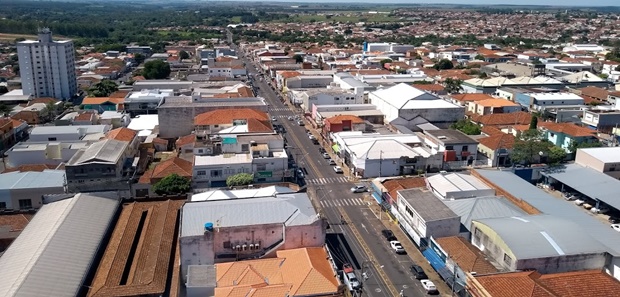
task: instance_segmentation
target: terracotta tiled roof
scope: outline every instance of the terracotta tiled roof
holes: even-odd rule
[[[439,84],[415,84],[415,83],[412,85],[418,89],[431,92],[440,92],[445,90],[444,86],[443,86]]]
[[[343,121],[347,121],[347,120],[351,121],[352,124],[357,124],[362,123],[365,121],[364,120],[354,115],[336,115],[325,120],[332,124],[342,124]]]
[[[25,123],[26,123],[26,122],[22,120],[14,119],[10,118],[12,119],[10,119],[12,123],[14,128],[19,126]]]
[[[422,177],[411,177],[413,178],[391,179],[383,182],[383,186],[385,187],[392,199],[396,199],[397,195],[397,191],[406,189],[417,188],[426,186],[426,180]]]
[[[273,130],[269,121],[270,120],[268,114],[264,112],[245,108],[247,109],[221,109],[208,112],[197,115],[194,119],[194,125],[199,126],[227,124],[231,124],[235,120],[245,119],[248,123],[248,130],[252,132],[268,132]]]
[[[459,94],[451,95],[452,98],[456,100],[461,102],[476,101],[480,101],[489,99],[493,99],[495,98],[487,94],[477,93],[468,93],[466,94]]]
[[[483,100],[475,101],[476,104],[486,107],[505,107],[518,106],[518,104],[508,100],[504,99],[499,99],[493,98],[491,99],[487,99]]]
[[[538,124],[538,128],[544,128],[550,131],[557,133],[562,133],[574,137],[586,137],[590,136],[595,137],[596,135],[596,131],[587,128],[581,127],[571,123],[561,123],[547,122],[543,122]]]
[[[487,148],[495,150],[502,148],[507,149],[512,149],[514,145],[515,141],[515,137],[511,134],[506,134],[502,133],[502,134],[495,135],[483,138],[478,139],[480,145],[486,146]]]
[[[176,140],[175,144],[177,148],[195,142],[196,138],[195,134],[191,134],[189,135],[183,136]]]
[[[279,75],[283,78],[286,79],[299,76],[302,74],[296,71],[284,71]]]
[[[168,140],[160,138],[159,139],[158,137],[153,139],[153,143],[156,143],[168,145]]]
[[[0,215],[0,227],[8,227],[9,231],[12,232],[22,231],[27,225],[34,215],[32,214],[14,214],[10,215]]]
[[[9,168],[5,169],[2,173],[15,172],[41,172],[45,170],[52,169],[64,169],[64,166],[55,165],[49,164],[24,164],[26,165],[21,165],[17,167]]]
[[[582,95],[589,96],[599,100],[606,100],[609,93],[607,90],[597,87],[593,86],[589,86],[579,89]]]
[[[124,97],[122,98],[101,97],[100,97],[87,97],[83,99],[82,104],[102,104],[106,102],[109,102],[115,104],[119,104],[124,102]]]
[[[238,94],[242,97],[253,97],[254,95],[252,89],[246,86],[245,86],[237,89]]]
[[[437,238],[436,241],[447,254],[458,264],[460,268],[468,272],[475,272],[478,274],[484,274],[495,273],[499,271],[487,260],[486,261],[484,254],[478,249],[461,236],[452,236],[450,237]]]
[[[482,126],[481,132],[489,136],[499,135],[504,134],[501,130],[496,127],[492,126],[484,126],[483,128]]]
[[[169,175],[174,174],[191,179],[193,167],[193,163],[189,161],[177,157],[173,157],[156,165],[155,167],[145,172],[140,179],[138,183],[150,184],[154,183],[160,180]]]
[[[232,262],[216,264],[216,275],[217,287],[215,291],[215,297],[252,296],[256,297],[285,296],[328,296],[338,292],[339,283],[331,266],[327,259],[327,253],[321,246],[314,248],[304,248],[277,251],[277,258]]]
[[[109,95],[110,98],[125,98],[130,91],[128,90],[119,90],[114,92]]]
[[[86,113],[79,114],[76,118],[75,116],[74,120],[79,121],[89,121],[93,119],[94,115],[94,113],[84,112]]]
[[[532,115],[526,112],[516,112],[512,113],[499,113],[484,115],[473,115],[471,118],[472,121],[483,125],[506,126],[511,126],[517,124],[529,124],[531,120]]]
[[[580,271],[550,274],[541,275],[540,273],[532,271],[504,273],[491,275],[476,276],[476,281],[481,284],[484,288],[491,296],[504,297],[588,297],[611,296],[617,296],[620,289],[620,282],[603,271],[595,270]]]
[[[137,134],[137,132],[133,130],[126,128],[122,127],[120,128],[114,129],[106,133],[106,138],[109,139],[114,139],[114,140],[130,142],[134,139]]]
[[[46,104],[51,103],[55,103],[59,102],[57,99],[53,98],[46,97],[42,97],[40,98],[36,98],[28,102],[28,106],[30,106],[36,103],[42,103]]]

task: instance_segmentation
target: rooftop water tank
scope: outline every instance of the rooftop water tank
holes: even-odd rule
[[[213,223],[209,222],[208,222],[204,224],[205,231],[212,232],[213,230]]]

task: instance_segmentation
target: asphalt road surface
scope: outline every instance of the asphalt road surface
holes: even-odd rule
[[[270,115],[275,118],[274,124],[283,126],[285,130],[283,134],[286,139],[289,153],[293,155],[296,163],[305,173],[304,182],[320,205],[321,211],[330,223],[327,239],[327,243],[339,268],[342,263],[352,263],[356,269],[358,277],[362,278],[362,270],[368,277],[363,284],[363,296],[377,297],[390,296],[399,296],[402,290],[403,296],[427,296],[420,284],[408,270],[412,262],[408,255],[396,255],[381,234],[382,226],[381,222],[369,207],[368,203],[377,203],[363,200],[363,194],[349,191],[355,184],[342,174],[337,174],[319,152],[320,145],[313,144],[307,134],[307,128],[312,129],[310,125],[299,126],[295,120],[291,121],[287,118],[302,114],[298,111],[294,111],[282,102],[276,91],[262,78],[253,62],[245,59],[249,80],[258,96],[264,97],[270,106]]]

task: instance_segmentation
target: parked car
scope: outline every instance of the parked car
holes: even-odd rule
[[[422,268],[418,265],[415,264],[410,266],[410,270],[416,279],[420,280],[428,278],[426,274]]]
[[[620,223],[620,218],[612,216],[611,216],[608,218],[608,222],[613,224]]]
[[[277,121],[277,118],[274,116],[273,115],[271,119],[273,122]]]
[[[329,159],[328,163],[330,164],[328,165],[336,165],[336,161],[332,160],[334,159]]]
[[[399,241],[390,241],[390,245],[393,250],[398,254],[402,254],[406,253],[404,249]]]
[[[392,231],[390,230],[385,229],[381,231],[382,235],[385,237],[388,242],[391,241],[396,241],[397,239],[394,235]]]
[[[318,149],[321,154],[326,153],[326,151],[323,147],[319,147]]]
[[[309,133],[308,138],[311,140],[316,140],[316,137],[314,135],[310,134]]]
[[[342,174],[343,172],[342,168],[339,166],[334,166],[333,169],[336,173]]]
[[[434,283],[431,281],[427,279],[420,281],[422,285],[422,287],[426,290],[427,294],[434,294],[438,293],[438,291]]]
[[[329,154],[327,152],[323,152],[325,153],[322,153],[322,157],[326,159],[330,159],[331,158]]]
[[[580,206],[585,203],[585,200],[582,198],[578,199],[573,202],[577,205]]]
[[[620,224],[612,224],[610,227],[615,230],[615,231],[620,232]]]
[[[287,118],[289,121],[293,121],[295,119],[291,116],[287,116],[289,117]]]
[[[366,192],[369,189],[364,185],[355,185],[355,186],[351,188],[351,192],[356,193]]]
[[[304,174],[302,170],[301,169],[297,169],[296,174],[297,172],[297,177],[300,178],[304,178]]]
[[[305,126],[304,122],[300,120],[296,122],[298,123],[297,124],[300,126]]]

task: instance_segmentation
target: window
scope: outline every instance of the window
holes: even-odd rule
[[[222,170],[211,170],[211,177],[218,177],[222,176]]]
[[[0,202],[0,209],[6,209],[6,202]]]
[[[32,203],[30,199],[20,199],[19,201],[19,205],[20,209],[27,209],[32,208]]]
[[[405,209],[408,215],[412,218],[414,217],[414,214],[412,210],[407,206],[405,206]]]
[[[206,171],[202,170],[201,171],[197,171],[197,174],[198,176],[202,176],[206,175]]]
[[[453,150],[454,149],[453,146],[446,146],[445,149],[448,150]]]
[[[249,151],[249,144],[242,144],[241,149],[244,153],[245,152]]]
[[[48,141],[55,141],[58,139],[55,137],[48,137]]]
[[[462,151],[467,152],[468,151],[468,147],[469,146],[465,145],[462,147]]]
[[[505,253],[503,259],[505,264],[509,266],[513,265],[512,264],[512,258],[506,254]]]

